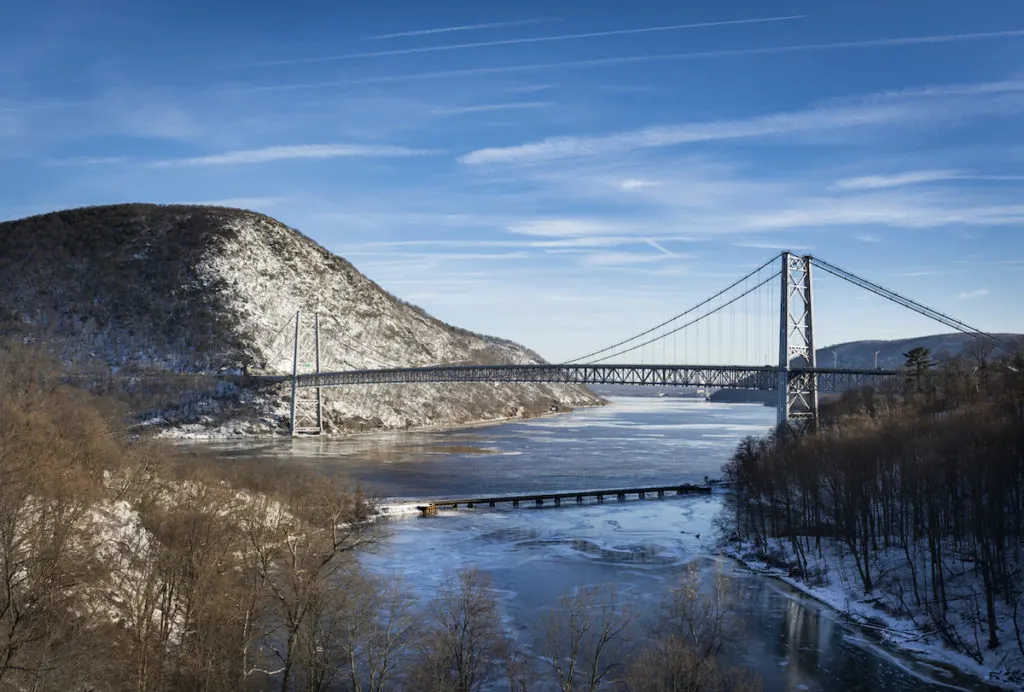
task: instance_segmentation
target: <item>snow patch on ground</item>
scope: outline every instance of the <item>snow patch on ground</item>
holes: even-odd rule
[[[751,570],[776,578],[797,590],[827,605],[878,636],[881,641],[913,654],[918,658],[939,668],[954,668],[999,687],[1013,690],[1024,689],[1024,658],[1014,642],[1012,623],[1002,629],[1003,643],[996,651],[985,650],[982,625],[970,611],[968,601],[973,596],[980,597],[980,584],[973,585],[966,580],[950,592],[950,601],[962,605],[951,605],[950,622],[963,641],[975,643],[983,658],[981,662],[963,652],[951,649],[929,623],[924,611],[908,603],[910,596],[902,593],[901,584],[909,584],[909,574],[901,573],[899,566],[904,559],[901,552],[873,566],[878,576],[873,593],[865,595],[852,557],[841,543],[823,540],[821,554],[807,554],[809,579],[797,578],[789,568],[780,566],[797,563],[787,543],[779,540],[771,544],[770,555],[759,554],[753,546],[735,542],[728,545],[725,553]]]

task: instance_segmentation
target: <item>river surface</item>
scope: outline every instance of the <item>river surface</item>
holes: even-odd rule
[[[766,690],[887,690],[990,689],[981,683],[911,659],[874,641],[869,633],[844,622],[839,615],[777,581],[739,569],[716,556],[716,520],[727,499],[720,493],[706,495],[541,508],[461,510],[429,518],[410,517],[388,520],[388,536],[376,552],[363,556],[366,567],[384,574],[402,574],[425,600],[454,569],[473,566],[491,575],[508,628],[527,643],[537,635],[530,629],[563,595],[580,586],[614,587],[620,602],[632,603],[646,628],[683,567],[697,560],[710,576],[723,563],[735,580],[744,625],[729,662],[753,669],[764,679]],[[721,467],[744,436],[764,434],[774,423],[775,409],[746,404],[712,404],[685,398],[613,398],[607,407],[482,428],[337,439],[308,439],[204,445],[223,457],[243,461],[269,459],[307,466],[325,474],[345,474],[388,502],[496,494],[667,485],[721,476]]]

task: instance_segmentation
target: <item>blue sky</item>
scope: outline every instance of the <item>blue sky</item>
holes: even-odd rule
[[[736,0],[713,2],[548,3],[410,2],[154,2],[118,0],[38,0],[0,8],[0,218],[9,219],[61,208],[114,202],[215,203],[256,209],[291,225],[348,259],[389,291],[454,324],[519,340],[555,361],[579,355],[581,343],[611,342],[685,308],[785,248],[808,251],[989,331],[1024,331],[1020,302],[1024,261],[1024,3],[1015,0],[938,1]],[[934,333],[942,328],[824,278],[817,284],[818,343]]]

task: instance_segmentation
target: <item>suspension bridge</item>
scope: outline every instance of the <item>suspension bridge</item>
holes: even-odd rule
[[[814,256],[783,252],[690,308],[632,336],[564,363],[473,365],[444,363],[405,367],[389,367],[387,355],[365,355],[365,359],[380,367],[339,369],[323,366],[320,314],[314,313],[311,328],[303,329],[302,315],[296,312],[291,342],[292,375],[273,378],[291,383],[291,434],[320,434],[323,430],[323,389],[356,385],[428,383],[499,383],[610,384],[695,387],[706,389],[742,389],[775,391],[777,396],[778,425],[817,423],[819,392],[838,392],[865,385],[884,386],[897,383],[897,371],[874,368],[821,367],[816,361],[813,273],[819,270],[960,332],[1006,347],[998,338]],[[715,364],[728,360],[762,361],[757,365]],[[373,349],[349,340],[347,348]],[[717,338],[712,321],[717,321]]]

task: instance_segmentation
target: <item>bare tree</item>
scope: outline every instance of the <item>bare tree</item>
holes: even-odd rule
[[[381,692],[397,680],[422,628],[421,618],[414,608],[416,600],[400,578],[385,579],[364,574],[356,565],[347,571],[337,591],[344,596],[338,611],[343,615],[335,651],[344,676],[352,692]]]
[[[428,692],[476,692],[493,679],[497,672],[496,661],[501,658],[504,638],[500,625],[497,604],[491,592],[491,584],[487,575],[475,569],[466,569],[451,577],[442,585],[431,607],[432,621],[423,638],[419,664],[413,671],[410,681],[410,689]]]
[[[636,656],[630,664],[626,677],[628,688],[640,692],[716,692],[720,690],[760,690],[760,681],[748,671],[738,668],[723,668],[718,659],[730,640],[734,639],[740,625],[735,610],[738,596],[735,585],[729,578],[722,563],[718,564],[711,585],[703,585],[701,564],[694,562],[684,568],[677,583],[668,593],[663,604],[658,630],[659,635],[651,646]]]
[[[558,607],[545,618],[545,633],[546,657],[557,679],[558,688],[563,692],[582,690],[593,692],[622,665],[623,632],[632,620],[631,612],[619,604],[614,590],[597,587],[582,587],[560,600]]]
[[[365,524],[370,509],[361,493],[352,491],[342,483],[320,480],[297,483],[287,494],[286,511],[281,510],[269,542],[261,535],[264,542],[254,554],[260,588],[265,588],[281,623],[281,645],[275,650],[282,664],[280,689],[284,692],[292,688],[296,664],[304,664],[301,678],[320,677],[321,659],[299,658],[300,635],[306,638],[305,651],[317,651],[325,646],[330,636],[318,618],[326,613],[323,600],[335,588],[351,552],[372,542],[375,535]]]

